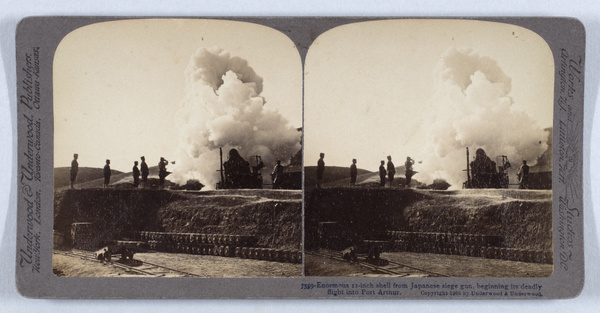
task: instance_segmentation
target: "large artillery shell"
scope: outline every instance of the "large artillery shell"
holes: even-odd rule
[[[258,248],[259,252],[259,259],[262,260],[267,260],[267,250],[264,248]]]
[[[277,260],[276,259],[275,254],[275,249],[268,249],[267,252],[267,256],[268,260],[273,261]]]

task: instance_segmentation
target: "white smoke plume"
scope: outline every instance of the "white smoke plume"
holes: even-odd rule
[[[433,151],[423,161],[418,179],[426,182],[438,178],[445,178],[455,188],[460,188],[466,179],[466,155],[466,146],[470,151],[470,162],[478,148],[482,148],[494,162],[499,155],[507,155],[513,167],[509,174],[512,182],[516,182],[516,173],[523,160],[527,160],[529,165],[535,165],[537,159],[547,148],[547,134],[530,115],[514,107],[510,94],[511,88],[511,78],[490,58],[481,56],[473,50],[451,48],[442,55],[435,72],[437,79],[431,105],[432,119],[427,125],[434,128],[426,151]]]
[[[290,157],[300,149],[300,133],[277,111],[264,109],[265,99],[260,96],[263,79],[255,73],[246,60],[236,57],[231,57],[229,53],[217,48],[206,49],[202,48],[195,53],[185,71],[186,81],[186,93],[177,117],[179,125],[182,129],[175,164],[172,168],[173,172],[168,179],[181,184],[190,179],[197,179],[208,189],[213,189],[220,179],[219,168],[219,147],[223,147],[223,161],[227,160],[228,153],[231,148],[236,148],[247,161],[251,162],[254,155],[260,155],[266,166],[266,171],[270,171],[276,160],[281,160],[283,165],[289,163]]]

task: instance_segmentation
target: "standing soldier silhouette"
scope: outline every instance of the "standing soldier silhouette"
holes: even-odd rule
[[[136,161],[134,161],[134,165],[132,170],[133,178],[133,184],[134,188],[138,188],[139,182],[140,172],[138,168],[138,162]]]
[[[283,175],[283,171],[284,169],[282,165],[280,160],[277,160],[277,163],[274,168],[271,174],[273,186],[272,188],[275,189],[280,189],[281,187],[281,180]]]
[[[73,189],[74,189],[74,183],[76,179],[78,172],[78,163],[77,158],[78,160],[78,154],[74,154],[73,156],[74,158],[71,164],[70,173],[70,188]]]
[[[162,157],[161,157],[158,165],[159,169],[159,188],[161,188],[163,187],[165,178],[168,174],[166,168],[167,163],[168,165],[168,161]]]
[[[410,184],[412,176],[417,172],[414,172],[412,167],[415,161],[408,156],[407,155],[407,159],[405,163],[405,179],[406,177],[405,184],[406,188],[408,188]]]
[[[357,169],[356,165],[357,161],[356,159],[353,159],[350,168],[350,186],[355,186],[356,182],[357,174]]]
[[[146,188],[147,178],[148,180],[149,171],[147,163],[145,162],[145,158],[143,155],[141,158],[141,163],[140,168],[141,166],[142,187],[145,188]]]
[[[519,180],[519,189],[528,189],[528,185],[529,167],[526,160],[522,160],[522,166],[521,166],[517,175]]]
[[[390,185],[390,189],[392,187],[392,183],[394,179],[395,171],[395,167],[392,161],[392,157],[391,156],[387,156],[388,161],[387,165],[387,169],[388,177]]]
[[[111,172],[110,165],[110,161],[111,160],[107,159],[103,170],[104,178],[104,183],[103,188],[107,188],[109,184],[110,180]]]
[[[321,189],[321,185],[324,173],[325,167],[324,156],[325,154],[324,153],[320,153],[320,159],[318,160],[317,171],[317,189]]]
[[[385,161],[381,160],[381,163],[379,169],[380,183],[380,187],[385,187],[386,177],[386,170],[384,164],[385,166]]]

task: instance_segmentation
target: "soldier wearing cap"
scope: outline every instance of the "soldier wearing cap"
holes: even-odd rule
[[[317,188],[320,189],[321,189],[321,185],[324,173],[325,167],[324,157],[325,155],[324,153],[320,153],[320,159],[318,160],[317,169]]]
[[[408,156],[407,157],[405,164],[405,178],[406,178],[405,182],[405,186],[408,187],[409,187],[412,177],[416,172],[413,171],[413,168],[414,160]]]
[[[161,157],[158,165],[159,171],[159,187],[163,188],[162,187],[164,184],[165,177],[168,175],[166,167],[168,165],[168,161],[162,157]]]
[[[528,167],[527,162],[528,161],[524,160],[523,161],[518,173],[517,174],[519,181],[519,189],[527,189],[528,187],[529,165]]]
[[[395,167],[392,161],[392,157],[391,156],[387,156],[388,161],[387,165],[387,169],[388,177],[390,185],[390,189],[392,187],[392,183],[394,179],[395,171]]]
[[[134,165],[132,169],[133,180],[133,184],[134,188],[137,188],[139,184],[140,171],[138,168],[138,162],[136,161],[134,161]]]
[[[379,169],[380,183],[380,187],[385,187],[386,177],[386,170],[384,164],[385,166],[385,161],[383,160],[382,159],[380,165]]]
[[[356,159],[352,159],[352,163],[350,167],[350,185],[355,187],[357,175],[357,167],[356,165],[357,161]]]
[[[73,189],[74,189],[74,183],[76,179],[78,172],[78,163],[77,158],[78,160],[78,154],[74,154],[73,156],[74,158],[71,164],[70,171],[70,188]]]
[[[140,167],[141,171],[142,183],[142,187],[145,188],[146,186],[147,181],[149,173],[149,169],[147,164],[145,161],[145,157],[143,156],[141,156],[141,162]]]
[[[273,189],[280,189],[281,187],[281,180],[283,175],[283,171],[284,169],[282,165],[280,160],[277,160],[277,163],[274,168],[271,174],[273,186]]]
[[[110,165],[110,161],[111,160],[107,159],[104,168],[103,167],[104,181],[103,188],[107,188],[109,184],[110,180],[111,172]]]

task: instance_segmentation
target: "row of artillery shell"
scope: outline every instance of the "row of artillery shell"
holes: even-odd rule
[[[502,244],[503,238],[500,236],[473,234],[461,233],[445,233],[423,232],[393,231],[387,231],[387,235],[393,240],[402,240],[410,242],[430,242],[438,244],[448,243],[449,244],[469,245],[480,246],[498,246]]]
[[[433,243],[423,242],[419,243],[413,242],[412,243],[400,240],[394,241],[393,250],[398,251],[404,251],[422,253],[430,253],[479,257],[526,262],[553,264],[553,255],[551,251],[534,250],[511,248],[505,248],[485,246],[459,245],[450,246],[448,245],[437,245]]]
[[[241,247],[240,247],[236,247],[234,253],[235,257],[273,261],[281,262],[298,263],[302,263],[302,252],[297,250],[287,250],[268,248]]]
[[[255,246],[258,240],[255,236],[240,235],[218,234],[187,233],[154,232],[147,231],[139,231],[133,236],[141,240],[147,240],[177,243],[202,244],[212,244],[236,246]]]
[[[293,263],[302,263],[302,252],[297,250],[287,250],[268,248],[247,247],[215,245],[211,244],[196,244],[176,243],[150,240],[148,243],[150,249],[163,252],[196,254],[201,255],[210,255],[228,257],[235,257],[271,261]]]

